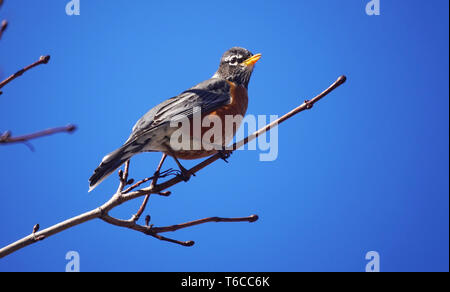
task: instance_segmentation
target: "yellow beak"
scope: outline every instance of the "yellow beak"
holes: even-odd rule
[[[262,55],[260,54],[256,54],[254,55],[243,62],[240,64],[243,65],[248,66],[253,65],[260,59]]]

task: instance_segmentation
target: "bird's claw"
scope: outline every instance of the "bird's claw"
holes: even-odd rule
[[[220,158],[226,162],[227,164],[228,162],[227,158],[228,160],[231,156],[232,152],[229,150],[227,150],[223,149],[218,152],[220,156]]]
[[[188,170],[184,168],[180,168],[180,174],[178,174],[178,178],[179,176],[184,182],[188,182],[193,174],[191,174]]]

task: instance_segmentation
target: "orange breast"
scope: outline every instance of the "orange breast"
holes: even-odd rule
[[[240,86],[236,86],[233,82],[228,81],[231,88],[230,91],[231,101],[230,103],[209,114],[212,115],[216,115],[223,119],[224,119],[226,115],[239,115],[244,116],[247,110],[248,104],[248,98],[247,91],[244,87]]]
[[[234,122],[240,119],[236,116],[244,117],[248,107],[248,98],[247,89],[241,86],[238,86],[232,82],[228,81],[230,88],[230,92],[231,100],[229,104],[222,107],[207,115],[202,117],[202,121],[206,119],[213,121],[218,118],[221,120],[222,136],[219,140],[222,141],[222,146],[226,146],[234,136],[241,123],[234,124],[226,126],[225,120],[230,120],[234,118]],[[176,157],[180,159],[196,159],[206,157],[215,154],[215,150],[208,151],[204,150],[183,150],[175,152]],[[212,129],[214,125],[213,124],[209,127],[201,127],[201,133],[202,139],[208,131]],[[214,141],[218,137],[210,137],[210,143],[215,144]],[[191,135],[193,132],[191,129]]]

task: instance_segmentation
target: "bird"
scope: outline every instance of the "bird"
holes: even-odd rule
[[[201,144],[199,148],[177,149],[171,145],[171,137],[181,126],[174,126],[173,121],[192,121],[196,115],[200,115],[201,119],[213,121],[219,119],[224,122],[226,116],[245,116],[248,106],[248,85],[256,63],[261,58],[261,54],[254,54],[242,47],[233,47],[225,52],[222,56],[217,70],[210,79],[203,81],[174,97],[168,99],[152,108],[136,122],[129,137],[121,147],[105,156],[89,179],[89,193],[112,173],[130,159],[134,155],[145,152],[160,152],[173,158],[180,169],[181,178],[186,181],[190,179],[190,174],[182,165],[178,159],[188,160],[197,159],[220,153],[225,161],[229,154],[223,149],[233,138],[240,123],[239,119],[231,130],[225,133],[225,123],[222,123],[221,139],[217,139],[220,143],[214,144],[212,137],[206,143],[216,146],[212,149]],[[200,139],[211,128],[201,124]],[[191,123],[189,133],[190,135],[194,131]],[[194,140],[194,134],[190,139],[191,147]]]

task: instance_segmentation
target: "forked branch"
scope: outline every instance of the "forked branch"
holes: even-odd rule
[[[8,22],[5,20],[4,19],[1,23],[0,28],[0,39],[1,39],[4,32],[7,28],[8,26]]]
[[[120,182],[118,191],[112,196],[110,200],[101,206],[93,210],[72,218],[41,231],[35,232],[1,249],[0,250],[0,258],[4,257],[22,248],[60,232],[93,219],[100,219],[113,225],[135,230],[162,240],[186,246],[194,245],[194,241],[180,241],[161,236],[160,233],[175,231],[180,229],[210,222],[255,222],[258,218],[257,214],[248,217],[234,218],[229,218],[211,217],[180,224],[164,227],[156,227],[149,225],[150,217],[147,216],[145,226],[137,224],[133,218],[129,220],[123,220],[114,218],[109,215],[110,211],[123,203],[140,197],[144,197],[154,194],[159,194],[169,188],[183,181],[181,177],[177,176],[159,184],[152,184],[147,187],[132,191],[128,189],[123,190],[129,181],[128,176],[129,162],[125,167],[125,171],[120,171]],[[305,110],[312,108],[314,104],[338,87],[346,81],[346,76],[341,76],[327,89],[312,99],[306,101],[302,104],[288,113],[242,140],[237,142],[227,149],[231,152],[241,147],[295,115]],[[217,153],[198,164],[189,170],[192,175],[216,161],[221,159],[222,155]]]

